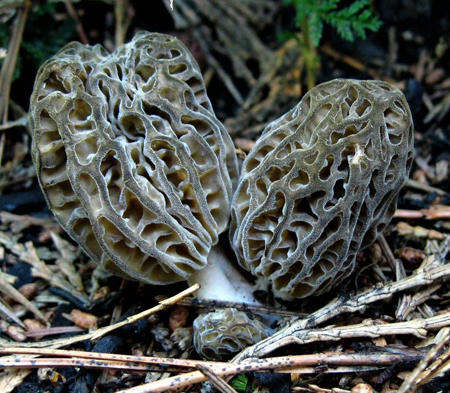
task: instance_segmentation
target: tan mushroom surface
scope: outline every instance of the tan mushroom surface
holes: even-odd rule
[[[413,127],[410,111],[405,98],[399,89],[380,81],[335,80],[317,86],[307,93],[295,108],[268,125],[244,162],[238,188],[233,198],[230,239],[241,266],[260,278],[278,298],[290,300],[323,293],[335,286],[353,271],[357,252],[371,244],[388,224],[395,210],[399,192],[406,181],[413,161]]]
[[[37,76],[31,101],[29,117],[33,133],[33,155],[39,180],[49,206],[62,226],[92,258],[117,274],[155,284],[162,284],[184,280],[205,266],[210,249],[218,241],[218,235],[227,228],[233,187],[239,173],[232,140],[213,112],[198,65],[185,46],[176,38],[161,34],[141,32],[130,42],[110,54],[100,45],[92,47],[74,43],[68,45],[42,66]]]
[[[221,310],[201,315],[194,320],[194,346],[198,354],[204,359],[217,360],[224,360],[230,358],[247,347],[256,343],[268,337],[269,329],[259,320],[233,308],[227,308]]]

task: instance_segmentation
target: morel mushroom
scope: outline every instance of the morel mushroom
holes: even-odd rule
[[[380,81],[336,80],[319,85],[308,92],[296,107],[277,120],[268,125],[243,164],[242,174],[232,205],[231,241],[241,266],[249,270],[271,288],[276,297],[286,300],[292,300],[328,291],[351,273],[354,268],[356,253],[371,244],[387,225],[395,209],[399,192],[406,181],[413,159],[413,132],[411,115],[405,97],[397,88]]]
[[[163,284],[183,280],[206,265],[209,252],[218,239],[218,235],[227,228],[233,183],[237,178],[238,169],[232,141],[224,127],[216,118],[207,95],[199,67],[185,46],[175,37],[143,32],[111,54],[99,45],[92,47],[74,43],[68,45],[42,66],[37,76],[30,106],[30,122],[33,132],[33,155],[40,184],[50,207],[59,222],[90,256],[117,274],[155,284]]]
[[[268,337],[269,329],[257,319],[251,318],[245,313],[232,308],[227,308],[199,316],[194,322],[194,346],[198,354],[206,359],[215,360],[222,360],[230,358],[247,347],[252,345]]]
[[[199,315],[194,321],[194,346],[198,354],[203,358],[215,360],[224,360],[230,358],[248,346],[254,344],[267,337],[270,330],[263,322],[269,325],[279,318],[276,317],[262,316],[260,321],[253,315],[231,308],[227,308]],[[206,268],[191,275],[188,280],[189,284],[200,283],[201,288],[193,295],[199,299],[218,300],[259,306],[263,305],[254,297],[255,286],[249,283],[235,264],[229,259],[219,243],[213,247],[208,257],[208,263]]]

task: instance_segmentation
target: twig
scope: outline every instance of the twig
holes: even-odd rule
[[[408,179],[406,186],[412,188],[423,191],[431,193],[435,192],[436,193],[442,196],[447,194],[446,192],[438,188],[433,187],[419,182],[412,179]]]
[[[12,343],[5,340],[0,340],[0,347],[5,348],[14,346],[21,347],[28,347],[32,346],[35,348],[43,348],[48,347],[57,348],[69,345],[86,340],[93,340],[101,338],[108,333],[121,327],[135,322],[143,318],[154,314],[177,303],[181,298],[188,296],[198,290],[200,286],[196,284],[172,297],[161,302],[156,306],[126,319],[113,325],[107,326],[86,334],[62,339],[52,340],[29,344],[27,343]]]
[[[51,286],[55,286],[68,292],[75,298],[84,304],[88,302],[88,300],[86,296],[75,288],[58,273],[53,272],[46,264],[46,263],[40,260],[34,247],[31,241],[24,244],[18,243],[11,239],[4,233],[0,231],[0,243],[7,247],[12,252],[17,255],[25,262],[29,263],[32,267],[32,272],[33,276],[42,278],[48,281]]]
[[[77,333],[84,332],[85,330],[77,326],[65,326],[63,327],[57,327],[37,329],[30,330],[25,332],[24,334],[28,337],[44,337],[50,335],[55,335],[71,333]]]
[[[41,218],[30,216],[25,214],[21,215],[17,215],[6,211],[0,211],[0,219],[3,224],[15,223],[19,223],[21,229],[26,228],[30,226],[40,226],[51,231],[54,231],[61,227],[59,225],[54,219],[46,218]],[[14,233],[14,227],[13,230]]]
[[[127,31],[129,27],[134,16],[134,10],[128,0],[115,0],[114,4],[115,4],[114,10],[115,10],[116,25],[115,26],[115,42],[116,48],[123,44],[124,44],[126,36]]]
[[[398,281],[375,286],[349,298],[337,297],[327,305],[301,320],[294,322],[292,325],[282,329],[266,339],[246,349],[233,359],[236,361],[242,361],[243,359],[262,356],[288,343],[291,338],[294,342],[297,334],[302,335],[305,329],[324,323],[332,318],[345,312],[356,312],[363,309],[368,305],[379,300],[390,298],[393,294],[424,285],[435,284],[439,280],[444,280],[450,276],[450,265],[444,265],[425,271],[416,271],[409,277]]]
[[[445,240],[445,235],[437,231],[432,229],[428,229],[420,226],[412,226],[404,222],[399,222],[397,225],[398,234],[402,236],[410,236],[410,235],[421,238],[427,238],[431,240]]]
[[[25,326],[21,320],[16,316],[14,312],[10,307],[11,306],[7,305],[0,297],[0,314],[2,314],[9,318],[14,322],[20,326],[24,328],[25,328]]]
[[[128,361],[106,360],[108,361],[94,360],[90,360],[88,361],[82,358],[61,359],[49,358],[40,358],[36,359],[15,357],[14,358],[0,359],[0,368],[10,369],[17,368],[45,368],[49,367],[66,368],[81,367],[90,369],[111,370],[119,370],[141,372],[184,372],[184,370],[176,367],[163,367],[156,365],[137,363],[131,363]]]
[[[175,23],[176,28],[183,29],[191,27],[196,40],[201,46],[208,63],[217,73],[232,96],[239,104],[243,103],[242,95],[234,84],[232,79],[219,60],[223,57],[227,57],[231,61],[233,74],[249,86],[255,83],[254,71],[249,68],[248,61],[256,62],[261,71],[271,66],[272,51],[260,39],[255,30],[255,26],[273,23],[270,17],[277,8],[272,2],[265,0],[259,0],[256,7],[254,2],[246,2],[231,0],[224,2],[220,0],[211,0],[206,2],[202,0],[179,0],[174,3],[173,11],[167,1],[162,2],[168,9]],[[207,20],[211,23],[203,23]]]
[[[298,332],[294,335],[284,337],[279,340],[277,348],[291,344],[305,344],[318,341],[335,341],[346,338],[367,337],[378,337],[388,335],[401,335],[410,334],[420,338],[426,338],[427,330],[436,329],[450,325],[450,313],[447,313],[424,319],[416,319],[409,321],[376,325],[374,321],[369,320],[360,324],[351,325],[339,327],[332,327],[320,329],[305,329]]]
[[[50,349],[12,347],[0,349],[0,354],[11,354],[15,356],[0,357],[0,367],[11,368],[31,367],[35,368],[42,367],[73,367],[76,360],[76,367],[97,368],[101,369],[116,368],[122,368],[122,364],[127,364],[129,371],[142,371],[157,370],[181,372],[188,372],[195,371],[199,365],[212,369],[217,375],[217,370],[230,367],[230,363],[224,362],[214,362],[172,358],[165,358],[76,351],[70,351]],[[337,365],[336,360],[332,358],[339,356],[341,352],[330,352],[319,354],[277,357],[258,360],[247,361],[241,364],[233,364],[232,369],[241,366],[241,372],[247,372],[246,365],[252,365],[252,371],[261,372],[292,372],[307,373],[318,372],[318,369],[306,369],[306,366],[320,365],[324,358],[328,359],[328,365]],[[354,367],[361,364],[376,365],[386,365],[406,361],[418,361],[423,358],[423,354],[419,351],[412,349],[400,349],[385,347],[382,352],[374,352],[370,354],[364,354],[365,358],[361,358],[359,353],[346,353],[347,359],[344,363]],[[51,358],[39,359],[33,359],[17,355],[56,356]]]
[[[16,18],[13,29],[11,38],[8,49],[8,56],[4,61],[0,73],[0,124],[6,125],[8,118],[8,110],[11,85],[15,69],[19,50],[29,10],[31,6],[31,2],[27,0],[22,5]],[[0,165],[2,161],[5,142],[5,133],[2,133],[0,140]]]
[[[395,257],[393,253],[383,234],[381,234],[378,239],[378,242],[383,252],[383,253],[387,260],[393,272],[396,268],[396,261]]]
[[[75,262],[79,256],[76,252],[76,249],[67,241],[58,236],[57,234],[51,231],[50,234],[51,238],[54,243],[56,248],[59,252],[61,254],[61,258],[59,258],[55,261],[55,265],[57,265],[62,273],[66,276],[67,280],[80,292],[84,290],[84,287],[81,276],[75,267]]]
[[[442,219],[446,219],[450,218],[450,206],[437,205],[433,205],[430,209],[424,209],[420,210],[424,213],[426,219],[429,220]]]
[[[34,314],[36,318],[47,324],[48,324],[48,321],[38,308],[32,303],[24,296],[13,286],[6,281],[3,277],[3,273],[0,272],[0,291],[6,294],[11,297],[16,301],[21,304],[28,310]]]
[[[226,382],[217,375],[214,371],[214,370],[206,366],[199,364],[198,363],[197,367],[202,374],[207,377],[218,390],[222,393],[236,393],[238,392],[234,389]]]
[[[439,356],[436,360],[421,373],[416,381],[417,386],[421,386],[429,382],[434,378],[445,374],[449,371],[450,367],[450,348],[447,348],[443,354]],[[449,342],[447,339],[447,344]]]
[[[130,371],[140,371],[147,372],[151,371],[160,372],[174,372],[179,373],[195,371],[194,364],[190,367],[185,367],[166,365],[164,361],[172,359],[158,358],[153,358],[155,362],[139,362],[137,356],[117,355],[106,354],[110,358],[117,357],[126,358],[126,360],[101,359],[97,355],[87,362],[86,357],[74,357],[73,359],[59,358],[46,358],[34,359],[17,356],[0,359],[0,366],[6,369],[29,368],[54,367],[62,368],[77,367],[100,369],[106,370],[115,369]],[[267,364],[261,364],[261,369],[253,370],[262,373],[271,373],[275,371],[279,373],[313,374],[319,372],[316,367],[295,367],[287,369],[263,369]],[[336,373],[361,372],[363,366],[346,366],[338,367],[334,366],[328,370],[320,370],[321,373],[325,372]],[[365,366],[365,370],[378,370],[377,363],[378,358],[375,360],[376,353],[371,355],[374,357],[373,366]],[[229,363],[214,362],[206,367],[222,367],[228,365]],[[192,360],[186,360],[189,362],[195,363],[198,369],[199,362]],[[12,347],[7,353],[11,353],[17,355]],[[279,359],[277,358],[268,358],[267,360],[271,362]],[[418,352],[416,361],[420,360],[422,356]],[[33,353],[44,355],[35,350]],[[409,357],[406,360],[410,361],[415,360]],[[81,351],[70,351],[75,352],[86,353]],[[183,361],[183,359],[173,359],[178,360]],[[24,348],[16,348],[21,350]],[[208,362],[201,362],[200,364]],[[414,356],[413,354],[408,356]]]
[[[117,323],[113,325],[104,327],[94,332],[91,341],[99,338],[114,330],[126,325],[131,324],[143,318],[147,317],[156,313],[164,309],[177,303],[181,299],[195,292],[200,288],[200,284],[195,284],[187,289],[172,297],[161,302],[156,306],[148,310],[142,312],[133,316],[127,318],[123,321]]]
[[[194,31],[194,35],[197,41],[201,46],[207,60],[210,65],[217,73],[228,90],[231,95],[239,105],[243,105],[244,100],[241,94],[237,88],[234,84],[231,78],[216,59],[210,52],[207,45],[201,32]]]
[[[285,310],[279,309],[263,306],[259,306],[243,303],[239,303],[227,301],[192,298],[184,298],[177,304],[184,306],[210,310],[221,308],[234,308],[238,310],[245,311],[257,314],[271,315],[275,315],[283,317],[302,317],[306,315],[305,313],[301,313],[296,311]]]
[[[76,24],[76,29],[79,35],[81,42],[86,45],[89,45],[89,41],[83,27],[76,10],[70,0],[65,0],[65,4],[67,11],[69,14],[74,20]]]
[[[39,348],[34,345],[31,347],[20,347],[16,346],[4,348],[0,348],[0,354],[29,355],[52,356],[66,358],[72,357],[91,361],[91,360],[104,362],[111,361],[115,361],[135,363],[161,365],[165,367],[196,369],[198,364],[211,367],[214,366],[219,366],[229,363],[203,361],[184,359],[141,356],[125,355],[104,353],[90,352],[74,350],[67,350],[44,348]]]
[[[401,218],[416,219],[420,219],[424,217],[424,213],[420,211],[415,210],[397,209],[395,212],[393,217],[396,218]]]
[[[424,377],[430,375],[432,370],[426,370],[429,365],[439,354],[442,349],[446,345],[450,342],[450,330],[447,326],[439,332],[440,340],[436,344],[421,361],[415,369],[409,375],[404,381],[397,392],[400,393],[415,392],[417,388],[426,377]],[[426,374],[419,378],[419,375],[423,374],[424,373]]]
[[[2,375],[0,379],[0,391],[3,393],[9,393],[13,391],[16,387],[20,385],[23,381],[32,371],[31,369],[15,369],[13,370],[6,370]]]
[[[431,297],[431,295],[439,289],[443,285],[440,283],[436,283],[436,284],[420,289],[417,293],[412,296],[410,294],[402,296],[396,311],[396,318],[401,321],[406,319],[407,316],[418,306],[422,304]],[[425,250],[427,256],[423,261],[417,271],[426,271],[432,268],[442,265],[445,261],[445,257],[449,249],[449,238],[447,237],[444,242],[428,241]]]
[[[324,365],[330,366],[361,365],[392,365],[400,362],[413,361],[417,361],[423,357],[416,352],[401,355],[397,354],[383,354],[379,353],[375,354],[343,353],[326,353],[307,355],[303,355],[280,357],[264,359],[254,359],[241,363],[230,363],[212,367],[215,374],[221,377],[254,371],[258,372],[271,371],[290,371],[297,370],[301,367]],[[160,380],[119,392],[117,393],[133,393],[162,392],[171,389],[175,389],[182,388],[188,385],[205,381],[206,377],[199,371],[196,371]]]
[[[350,56],[341,54],[332,48],[329,44],[325,44],[320,47],[320,50],[327,55],[338,61],[341,61],[353,68],[361,72],[367,73],[370,76],[375,79],[381,79],[390,83],[395,84],[395,81],[391,78],[382,75],[378,72],[374,70],[369,68],[362,62]]]
[[[410,295],[406,296],[402,299],[405,302],[401,302],[396,311],[396,318],[399,320],[405,320],[409,314],[426,301],[430,299],[431,295],[439,289],[441,288],[442,284],[436,284],[438,285],[433,285],[422,290],[412,296]]]
[[[15,127],[22,126],[26,126],[28,123],[28,116],[24,116],[14,121],[10,121],[0,125],[0,131],[5,131],[11,129]]]

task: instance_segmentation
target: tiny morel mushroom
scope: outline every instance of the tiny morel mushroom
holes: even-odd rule
[[[267,337],[270,330],[262,321],[271,324],[277,317],[261,316],[262,322],[242,311],[238,311],[232,307],[219,310],[199,315],[194,321],[194,347],[200,356],[207,359],[222,360],[230,358],[248,346],[252,345]],[[229,260],[220,243],[212,248],[208,258],[208,263],[205,269],[194,273],[188,280],[189,284],[199,283],[202,287],[193,295],[200,299],[217,300],[259,306],[263,305],[254,297],[255,286],[249,283],[235,264]]]
[[[230,239],[241,266],[260,278],[279,299],[292,300],[328,291],[353,271],[357,252],[371,244],[388,224],[396,207],[399,191],[406,181],[413,159],[413,127],[410,111],[405,98],[399,89],[380,81],[335,80],[318,86],[307,93],[297,106],[277,120],[268,125],[244,162],[238,188],[233,197]]]
[[[166,35],[141,32],[129,43],[120,47],[111,54],[99,45],[92,47],[74,43],[68,45],[42,66],[37,76],[30,106],[30,122],[33,132],[33,155],[39,180],[48,203],[59,222],[92,258],[117,274],[155,284],[162,284],[185,280],[194,272],[205,267],[210,249],[218,241],[218,235],[227,228],[233,183],[237,181],[238,169],[233,143],[228,133],[215,116],[207,95],[199,67],[185,46],[176,38]]]
[[[198,316],[194,322],[194,346],[198,354],[206,359],[215,360],[221,360],[228,359],[235,355],[247,347],[252,345],[268,337],[269,329],[257,319],[251,318],[244,312],[231,308],[228,308]]]

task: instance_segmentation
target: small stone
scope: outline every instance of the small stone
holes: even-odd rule
[[[351,393],[373,393],[373,388],[369,385],[365,383],[361,383],[355,386],[351,389]]]
[[[30,299],[34,298],[38,291],[37,285],[34,283],[23,284],[19,289],[19,291],[25,298]]]
[[[75,309],[71,311],[70,316],[73,322],[78,326],[85,329],[91,329],[95,327],[98,319],[98,318],[92,314],[86,313],[77,309]]]

